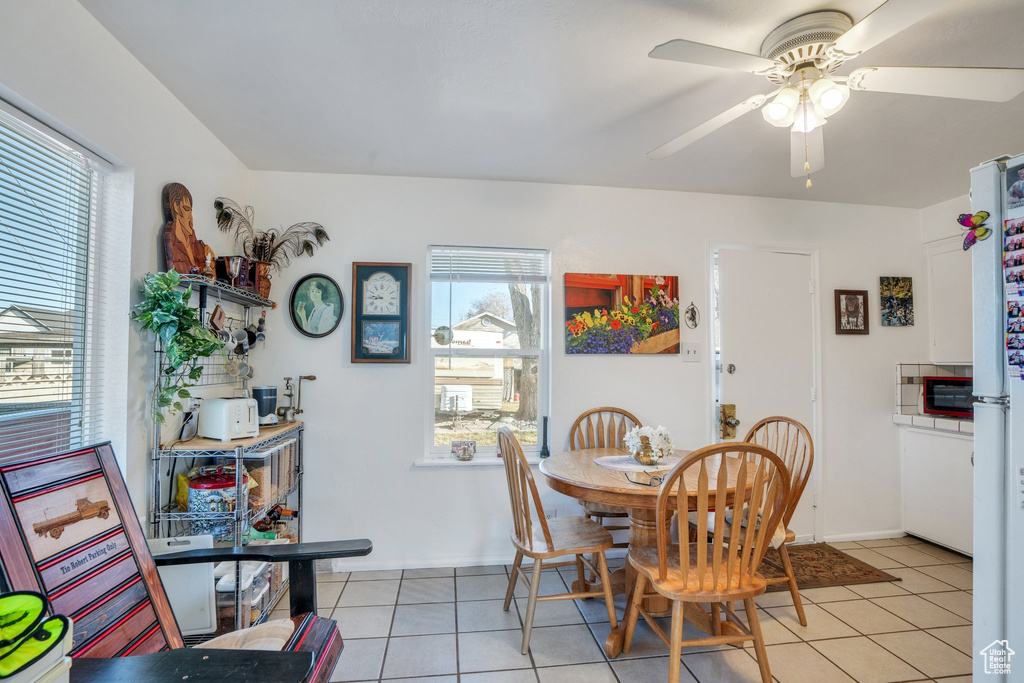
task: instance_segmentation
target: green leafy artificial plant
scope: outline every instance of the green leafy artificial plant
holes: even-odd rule
[[[131,315],[132,320],[141,323],[143,330],[154,331],[161,341],[166,361],[160,381],[154,392],[154,418],[158,424],[164,424],[163,409],[169,409],[171,415],[184,409],[181,400],[192,397],[188,389],[201,378],[203,367],[198,364],[198,359],[210,356],[224,346],[223,342],[204,326],[197,310],[188,305],[192,292],[191,285],[179,291],[180,277],[175,270],[164,273],[150,273],[144,276],[144,300],[137,305]]]

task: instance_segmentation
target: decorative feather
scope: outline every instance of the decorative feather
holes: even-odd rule
[[[330,240],[329,236],[321,224],[313,222],[305,222],[297,223],[282,231],[278,229],[258,230],[254,227],[255,218],[253,206],[242,207],[229,198],[218,197],[214,204],[217,214],[217,226],[224,232],[234,232],[235,242],[239,243],[245,256],[255,260],[269,262],[271,271],[279,271],[290,264],[290,256],[313,255],[317,247]]]

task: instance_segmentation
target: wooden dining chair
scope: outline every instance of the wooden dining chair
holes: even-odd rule
[[[605,551],[612,546],[612,535],[598,523],[582,517],[557,517],[550,520],[546,518],[534,478],[519,442],[508,427],[499,427],[498,432],[498,447],[504,464],[513,519],[512,540],[516,553],[504,601],[504,611],[509,609],[517,580],[520,579],[529,586],[529,595],[523,630],[522,653],[526,655],[529,646],[537,601],[577,599],[589,598],[604,595],[611,629],[618,625],[613,599],[612,589]],[[547,563],[548,568],[575,564],[580,585],[584,585],[584,564],[601,577],[600,589],[542,596],[538,595],[542,570],[545,561],[574,554],[574,561]],[[521,565],[524,556],[535,560],[528,583]],[[584,554],[597,556],[597,568]]]
[[[599,407],[585,412],[578,417],[570,430],[569,443],[570,451],[585,448],[619,448],[627,431],[633,428],[643,426],[632,413],[622,409],[613,407]],[[605,525],[605,518],[627,518],[630,512],[624,508],[595,502],[580,501],[587,519],[593,518],[610,531],[630,529],[628,525]],[[627,548],[629,543],[621,542],[612,546],[618,548]]]
[[[766,559],[766,563],[784,572],[785,576],[766,579],[769,584],[788,583],[801,626],[807,626],[807,621],[786,544],[795,541],[795,535],[789,525],[809,479],[814,457],[813,441],[807,428],[798,421],[783,416],[773,416],[761,420],[749,430],[744,441],[765,447],[782,459],[790,475],[790,485],[789,494],[781,522],[785,536],[777,548],[781,565]]]
[[[671,470],[662,484],[656,503],[657,534],[655,546],[632,547],[627,558],[638,574],[627,609],[623,651],[629,653],[638,619],[641,615],[657,635],[670,646],[669,683],[678,682],[682,647],[703,644],[739,644],[752,640],[763,683],[771,683],[772,679],[754,599],[765,591],[767,581],[756,571],[768,547],[772,532],[782,518],[789,491],[789,478],[782,460],[765,448],[747,443],[711,445],[693,452]],[[697,514],[698,533],[685,543],[670,544],[669,522],[671,518],[670,500],[679,510],[694,509]],[[707,638],[683,641],[684,603],[711,619],[714,633]],[[672,601],[671,633],[668,637],[641,605],[645,598],[660,596]],[[726,463],[737,469],[734,495],[730,495]],[[731,604],[742,599],[747,621],[744,625]],[[766,524],[741,526],[741,519],[764,519]],[[742,536],[742,543],[726,543],[727,525],[734,539]],[[714,527],[707,528],[708,512],[715,509]],[[710,615],[697,603],[712,603]],[[727,618],[725,629],[721,620],[723,612]]]

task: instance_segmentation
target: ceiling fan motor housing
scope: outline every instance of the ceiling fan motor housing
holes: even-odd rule
[[[769,81],[782,85],[800,67],[812,65],[826,73],[833,71],[842,64],[842,60],[836,59],[835,55],[827,53],[830,46],[853,26],[851,18],[845,14],[837,11],[821,11],[802,15],[786,22],[775,29],[766,37],[761,47],[761,56],[781,63],[785,67],[766,75]]]

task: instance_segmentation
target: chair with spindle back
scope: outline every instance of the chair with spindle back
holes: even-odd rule
[[[796,612],[801,625],[806,626],[807,621],[786,544],[795,541],[795,533],[788,527],[809,479],[814,453],[813,442],[809,432],[803,424],[790,418],[779,416],[770,416],[759,421],[746,434],[744,441],[765,447],[782,459],[790,475],[790,491],[782,521],[773,536],[771,545],[777,548],[780,564],[766,558],[765,563],[784,572],[784,576],[765,579],[769,585],[787,583],[793,599]],[[696,517],[691,512],[690,521],[691,532],[696,532]],[[708,521],[708,527],[714,526],[713,512]],[[725,538],[729,539],[728,527]]]
[[[527,580],[521,566],[524,555],[534,560],[529,582],[529,596],[523,629],[522,654],[528,651],[537,601],[579,599],[601,596],[605,599],[610,624],[613,629],[618,625],[605,551],[612,546],[611,534],[599,524],[582,517],[558,517],[548,520],[545,515],[538,491],[528,462],[517,439],[508,427],[502,427],[497,430],[499,451],[503,460],[514,524],[511,536],[516,553],[504,602],[504,610],[509,610],[517,579]],[[548,568],[575,564],[580,585],[583,586],[584,564],[601,577],[601,590],[591,590],[554,595],[538,596],[543,561],[574,554],[574,561],[547,564]],[[595,554],[597,558],[597,568],[583,556]]]
[[[781,522],[789,492],[789,475],[782,460],[765,448],[747,443],[711,445],[693,452],[670,471],[663,483],[656,502],[657,537],[655,546],[631,547],[628,558],[638,575],[627,608],[623,652],[629,652],[639,615],[670,648],[669,683],[679,681],[681,647],[704,644],[739,644],[752,640],[763,683],[772,681],[754,598],[765,591],[767,581],[756,571],[768,547],[772,530]],[[693,603],[693,609],[704,610],[696,603],[712,603],[711,617],[715,635],[700,639],[683,641],[684,603]],[[673,509],[697,511],[697,534],[685,544],[670,544],[669,523]],[[672,601],[671,635],[667,636],[642,607],[643,598],[662,596]],[[747,624],[733,611],[732,602],[743,600]],[[719,615],[724,612],[734,634],[724,634]],[[729,491],[728,469],[736,470],[735,494]],[[767,523],[742,526],[742,519],[763,519]],[[742,543],[727,543],[727,527],[734,538],[742,538]],[[716,512],[712,529],[707,526],[711,510]]]
[[[619,448],[627,431],[633,428],[642,426],[638,419],[631,413],[622,409],[611,407],[599,407],[585,412],[578,417],[570,430],[569,441],[570,451],[585,448]],[[595,519],[603,525],[605,518],[624,518],[629,516],[629,510],[620,507],[587,501],[580,501],[586,517]],[[610,531],[623,530],[630,527],[609,525],[605,527]],[[629,547],[627,542],[616,543],[613,547],[622,548]]]
[[[807,428],[796,420],[780,416],[773,416],[761,420],[748,431],[744,441],[765,447],[782,459],[790,475],[789,495],[781,523],[786,536],[779,544],[777,549],[781,565],[776,564],[770,560],[764,560],[769,564],[785,572],[785,576],[767,579],[768,584],[788,583],[800,624],[806,626],[807,622],[786,544],[795,541],[795,534],[788,527],[809,479],[814,457],[813,441]]]

